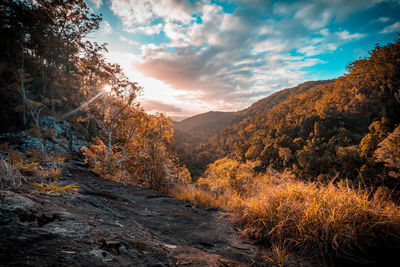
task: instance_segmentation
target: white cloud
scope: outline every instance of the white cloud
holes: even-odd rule
[[[347,31],[348,30],[343,30],[345,31],[337,32],[337,33],[339,37],[343,40],[355,40],[363,38],[367,35],[366,34],[354,33],[352,34]]]
[[[316,30],[325,27],[328,23],[333,17],[333,10],[332,8],[328,8],[321,11],[320,11],[318,6],[313,3],[301,9],[295,14],[294,18],[302,20],[306,26],[312,30]]]
[[[380,18],[376,19],[376,21],[384,23],[389,21],[391,19],[387,17],[378,17]]]
[[[307,40],[307,44],[301,47],[297,51],[303,54],[307,57],[310,57],[326,53],[331,53],[336,50],[337,50],[339,46],[345,43],[364,38],[367,34],[355,33],[350,33],[349,31],[345,30],[337,32],[331,32],[327,29],[319,30],[319,34],[322,36],[319,38],[314,38],[310,40]]]
[[[397,22],[384,28],[381,32],[382,33],[388,33],[400,31],[400,22]]]
[[[142,45],[138,42],[133,40],[131,40],[123,36],[120,36],[120,40],[129,44],[130,45],[136,46],[139,47]]]
[[[102,4],[102,0],[90,0],[90,2],[92,2],[95,6],[96,9],[99,9]]]
[[[156,44],[150,43],[142,44],[125,37],[120,37],[121,41],[140,47],[141,54],[136,55],[130,62],[129,73],[135,73],[137,79],[145,88],[143,99],[154,106],[152,100],[164,103],[163,107],[176,115],[195,110],[199,112],[207,110],[237,110],[245,107],[257,98],[265,96],[276,90],[291,86],[303,81],[308,73],[304,69],[324,62],[314,57],[320,54],[331,53],[346,43],[364,38],[365,34],[346,30],[334,31],[330,24],[345,20],[358,11],[372,7],[381,0],[344,0],[296,1],[292,3],[282,1],[275,3],[261,0],[243,1],[239,8],[232,13],[225,13],[222,7],[209,1],[155,0],[110,0],[112,12],[121,19],[124,30],[129,33],[143,33],[148,35],[163,34],[170,40],[166,43]],[[291,51],[297,51],[300,56],[290,56]],[[168,105],[172,103],[178,105],[181,110]]]
[[[125,30],[130,33],[135,33],[139,32],[143,33],[147,35],[151,35],[158,34],[160,33],[163,27],[163,24],[159,23],[158,24],[150,25],[140,26],[133,28],[129,28]]]
[[[112,33],[113,32],[113,28],[111,26],[107,21],[103,20],[102,23],[101,32],[104,34],[108,35]]]
[[[285,49],[286,45],[287,45],[287,41],[283,41],[283,43],[281,39],[273,39],[271,38],[254,44],[254,49],[253,47],[254,52],[265,52],[272,51],[279,52]]]
[[[151,22],[156,19],[161,18],[165,21],[171,21],[183,23],[187,23],[194,19],[191,16],[191,5],[190,5],[183,1],[175,0],[163,0],[159,1],[155,0],[127,0],[123,1],[117,0],[110,0],[111,4],[110,8],[122,21],[124,26],[127,31],[135,32],[136,28],[145,27],[145,26],[149,27]]]

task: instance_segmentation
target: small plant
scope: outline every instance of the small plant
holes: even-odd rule
[[[21,186],[25,178],[24,177],[16,167],[9,163],[9,161],[1,156],[0,157],[0,190],[13,190]]]
[[[263,258],[269,263],[272,264],[279,266],[284,266],[288,259],[291,255],[292,254],[288,253],[286,249],[281,247],[274,244],[271,248],[267,256],[266,252],[265,255],[261,256]]]
[[[20,160],[16,162],[13,162],[13,166],[19,170],[23,172],[28,172],[33,170],[37,170],[38,164],[40,163],[36,162],[31,162]]]
[[[46,169],[41,166],[39,166],[40,172],[40,174],[43,178],[50,179],[54,180],[59,178],[61,174],[62,170],[62,168],[58,167],[57,164],[52,164],[50,168]]]
[[[31,161],[42,162],[48,162],[52,163],[57,162],[65,162],[66,158],[65,154],[53,153],[46,154],[36,150],[31,150],[26,153],[28,157],[29,157]]]
[[[64,186],[56,182],[45,183],[43,182],[41,183],[31,183],[32,187],[36,188],[37,192],[43,194],[47,194],[55,196],[65,195],[66,193],[73,192],[77,192],[79,189],[79,185],[78,187],[75,183]]]

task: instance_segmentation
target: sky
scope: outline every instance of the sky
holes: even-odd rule
[[[400,30],[400,0],[339,0],[295,1],[239,0],[220,1],[206,0],[202,1],[186,0],[85,0],[95,14],[102,13],[103,17],[99,30],[89,36],[90,40],[100,43],[108,43],[108,52],[106,56],[110,62],[120,64],[129,78],[143,86],[143,91],[138,100],[147,112],[161,112],[177,120],[208,111],[237,111],[247,107],[256,101],[282,89],[292,87],[309,80],[321,80],[335,78],[345,74],[346,64],[359,58],[368,56],[368,51],[374,48],[376,44],[382,45],[395,41]]]

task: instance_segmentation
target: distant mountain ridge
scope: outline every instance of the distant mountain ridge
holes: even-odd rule
[[[205,113],[199,114],[185,119],[179,122],[174,122],[174,128],[183,131],[187,131],[193,134],[201,136],[210,137],[218,131],[222,129],[230,126],[235,123],[237,112],[228,112],[214,111],[210,111]]]
[[[265,98],[259,100],[247,108],[237,112],[231,112],[211,111],[193,116],[185,119],[179,122],[174,122],[176,151],[180,160],[188,166],[194,176],[199,175],[207,164],[213,161],[221,156],[218,152],[209,147],[210,140],[220,137],[223,131],[229,131],[244,121],[260,116],[276,106],[282,103],[290,98],[301,94],[308,91],[316,86],[333,82],[333,80],[322,80],[320,81],[310,81],[303,83],[291,88],[287,88],[277,92]],[[208,150],[214,153],[206,152]]]
[[[228,128],[238,123],[244,119],[251,117],[255,117],[265,112],[293,96],[306,92],[311,88],[318,85],[333,82],[333,80],[323,80],[319,81],[308,81],[291,88],[287,88],[277,92],[267,97],[261,99],[254,103],[250,106],[240,111],[234,112],[211,111],[204,113],[198,114],[178,122],[174,122],[174,127],[181,131],[185,131],[197,136],[202,136],[208,138],[212,136],[222,129]]]
[[[202,127],[208,130],[210,139],[199,138],[196,130],[189,135],[182,132],[176,135],[177,153],[182,162],[186,163],[195,178],[201,176],[209,163],[225,157],[242,162],[252,161],[260,164],[257,170],[262,172],[270,168],[280,171],[288,170],[299,177],[309,180],[327,181],[331,177],[339,175],[353,181],[356,184],[361,183],[367,186],[385,186],[394,190],[400,176],[398,148],[400,137],[400,38],[396,43],[374,48],[368,58],[361,58],[348,64],[344,75],[331,81],[306,82],[295,87],[280,91],[255,103],[248,108],[236,113],[231,125],[212,133],[216,128],[203,122]]]

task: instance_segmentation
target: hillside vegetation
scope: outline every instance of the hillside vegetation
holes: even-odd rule
[[[107,51],[107,45],[89,41],[88,36],[99,28],[102,15],[94,15],[83,0],[51,1],[39,0],[37,1],[3,1],[0,5],[0,36],[2,41],[0,47],[0,120],[1,157],[5,173],[13,168],[22,169],[32,168],[31,172],[46,171],[49,166],[58,166],[57,160],[83,159],[93,171],[105,178],[116,180],[124,183],[139,184],[167,191],[170,185],[181,179],[188,179],[188,172],[176,159],[172,143],[173,128],[171,120],[162,114],[150,115],[143,111],[136,99],[142,88],[135,82],[129,80],[119,65],[107,62],[104,55]],[[84,146],[80,152],[78,146],[72,155],[67,155],[68,145],[74,142],[72,136],[72,127],[76,138]],[[40,188],[49,189],[58,184],[44,179]],[[0,185],[8,188],[12,177],[2,177]]]
[[[288,263],[297,266],[305,262],[311,266],[364,264],[372,266],[389,266],[397,263],[400,244],[400,186],[400,39],[383,46],[376,46],[367,58],[361,58],[348,65],[346,74],[332,81],[309,82],[276,93],[239,112],[208,112],[175,124],[175,134],[171,120],[162,114],[146,114],[136,99],[142,88],[137,83],[129,80],[118,64],[111,64],[105,59],[106,45],[88,41],[89,34],[98,29],[102,15],[92,14],[84,0],[46,0],[10,1],[0,2],[0,142],[0,199],[10,207],[0,211],[13,219],[1,221],[17,229],[33,226],[34,232],[46,224],[46,229],[62,222],[64,217],[42,214],[51,201],[41,201],[43,197],[74,200],[72,209],[82,208],[81,214],[88,215],[86,193],[105,204],[96,204],[95,208],[104,211],[110,203],[104,198],[110,198],[119,207],[137,213],[137,205],[118,195],[130,194],[131,185],[149,187],[193,203],[182,206],[170,205],[185,225],[187,217],[180,209],[187,208],[195,210],[197,204],[226,209],[242,234],[254,238],[262,252],[265,264],[283,265]],[[161,231],[179,237],[179,230],[169,231],[175,222],[165,220],[165,216],[176,216],[167,210],[161,213],[155,209],[150,221],[147,207],[143,207],[142,219],[153,228],[161,222],[166,222]],[[216,240],[215,245],[199,238],[198,249],[213,251],[210,262],[216,263],[213,252],[247,249]],[[174,201],[164,195],[150,194],[145,204],[156,208],[159,203]],[[8,256],[7,251],[17,251],[24,256],[24,249],[2,242],[2,255]],[[39,210],[23,204],[23,209],[15,208],[14,203],[30,202],[29,197],[42,206]],[[113,217],[129,224],[132,220],[121,213],[113,212]],[[77,179],[71,178],[79,167],[86,175]],[[118,221],[108,224],[103,220],[102,227],[122,227]],[[98,248],[115,244],[96,240]],[[145,230],[152,243],[159,237]],[[90,179],[94,175],[101,177],[83,184],[80,179]],[[27,246],[38,247],[33,235]],[[125,252],[117,247],[107,248],[117,254]],[[218,234],[217,220],[209,228]],[[189,224],[198,227],[201,234],[204,224]],[[76,206],[75,197],[86,204]],[[16,245],[26,241],[17,237]],[[185,251],[181,250],[179,256],[185,257]],[[167,243],[169,249],[178,247]],[[189,226],[185,233],[193,233]]]
[[[397,39],[396,43],[374,48],[369,57],[358,60],[347,65],[347,74],[331,82],[306,83],[291,89],[286,89],[256,103],[249,108],[241,112],[242,116],[247,116],[238,123],[217,133],[207,141],[196,147],[189,156],[201,167],[210,162],[205,159],[214,160],[226,156],[239,161],[256,160],[261,161],[260,172],[270,166],[279,171],[288,170],[305,179],[311,180],[328,181],[336,176],[369,186],[385,185],[393,189],[396,185],[399,169],[395,160],[388,163],[391,153],[397,153],[395,148],[388,148],[389,143],[384,138],[396,138],[396,129],[400,121],[399,88],[400,78],[400,43]],[[381,154],[386,151],[386,160]]]
[[[286,90],[283,94],[295,92],[286,98],[275,95],[256,104],[261,107],[266,104],[265,111],[255,115],[248,109],[249,116],[231,127],[223,129],[195,150],[192,158],[218,159],[211,163],[195,183],[175,187],[174,196],[203,205],[221,207],[232,212],[245,235],[250,235],[267,248],[265,258],[267,262],[279,265],[291,264],[293,254],[317,265],[349,265],[390,266],[394,264],[400,243],[400,209],[398,205],[400,191],[398,187],[400,170],[400,39],[396,43],[374,47],[369,57],[360,59],[349,64],[345,75],[331,82],[307,83],[295,88]],[[274,105],[267,105],[275,98],[281,99]]]
[[[175,131],[174,138],[176,145],[176,151],[179,158],[189,169],[194,177],[199,177],[205,169],[207,165],[217,159],[226,155],[226,151],[221,150],[219,146],[210,144],[210,139],[218,133],[233,127],[239,123],[263,114],[293,96],[306,92],[311,88],[318,85],[333,82],[332,81],[310,81],[299,85],[295,87],[282,90],[277,92],[266,98],[259,100],[246,109],[236,112],[209,112],[197,115],[186,119],[180,122],[174,124]]]

